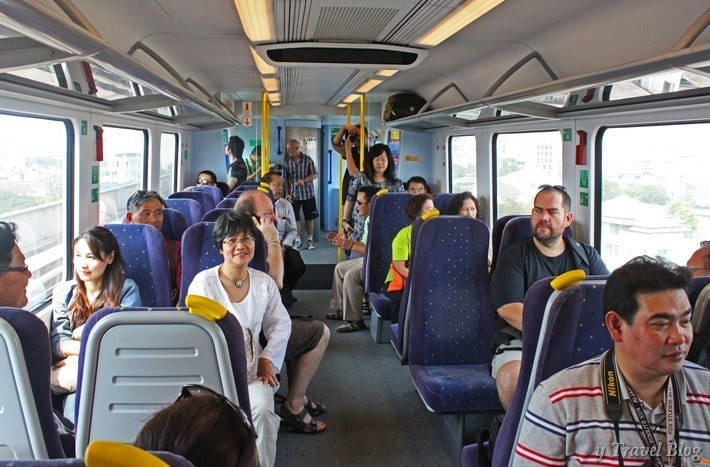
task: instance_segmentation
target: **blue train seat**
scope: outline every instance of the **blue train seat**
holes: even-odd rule
[[[233,211],[229,208],[216,208],[207,212],[203,215],[202,222],[214,222],[219,217],[226,212]]]
[[[221,189],[215,186],[205,186],[199,185],[201,186],[193,186],[187,187],[182,191],[199,191],[208,193],[212,198],[216,206],[224,197],[222,193]]]
[[[173,402],[186,384],[203,384],[221,393],[250,413],[244,344],[241,327],[235,317],[222,308],[218,318],[210,320],[202,315],[174,309],[120,308],[107,308],[97,312],[89,318],[82,338],[77,389],[76,423],[77,427],[76,452],[83,453],[91,440],[106,439],[131,443],[142,425],[150,415]]]
[[[52,410],[50,384],[50,366],[51,356],[48,331],[43,321],[33,314],[25,310],[0,306],[0,388],[0,459],[32,459],[65,458],[55,423]]]
[[[236,203],[237,198],[224,198],[217,206],[216,208],[219,209],[227,208],[232,209]]]
[[[173,241],[181,241],[183,233],[187,229],[188,225],[186,220],[182,213],[174,209],[166,208],[162,211],[164,216],[161,232],[166,239]]]
[[[383,342],[382,338],[387,336],[383,331],[383,320],[390,320],[392,315],[391,302],[384,292],[384,283],[392,257],[392,241],[398,232],[410,222],[404,210],[412,195],[405,193],[383,193],[375,196],[371,199],[369,233],[363,263],[363,288],[373,311],[370,324],[370,330],[374,340],[378,342]]]
[[[146,306],[157,306],[164,307],[171,306],[171,286],[170,271],[163,236],[157,229],[152,226],[144,224],[109,224],[105,227],[110,230],[117,239],[121,249],[121,253],[126,264],[126,276],[132,279],[137,283],[140,293],[142,304]]]
[[[183,236],[182,245],[182,252],[183,266],[179,305],[184,306],[187,293],[190,284],[197,273],[201,271],[218,265],[223,262],[223,257],[214,244],[212,233],[214,228],[214,222],[200,222],[188,228]],[[259,233],[255,244],[254,257],[248,266],[262,271],[267,272],[267,248],[263,236]]]
[[[493,226],[491,238],[492,254],[490,274],[491,272],[491,275],[497,264],[498,257],[500,253],[500,247],[503,230],[506,224],[512,219],[520,216],[516,215],[508,215],[500,218],[496,220]]]
[[[200,191],[183,191],[179,192],[176,192],[169,195],[167,199],[192,199],[198,202],[203,207],[203,213],[215,208],[217,204],[211,194],[206,192]]]
[[[449,214],[448,209],[453,197],[457,195],[457,193],[437,193],[433,195],[435,208],[439,210],[442,214]]]
[[[192,225],[200,221],[204,213],[204,209],[200,203],[193,199],[183,198],[169,198],[165,200],[168,208],[179,211],[183,216],[188,226]]]

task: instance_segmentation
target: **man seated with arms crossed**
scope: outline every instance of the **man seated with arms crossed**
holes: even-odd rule
[[[604,296],[605,324],[613,341],[613,348],[600,356],[566,369],[545,380],[537,387],[524,418],[521,435],[515,450],[514,465],[556,465],[685,466],[706,463],[710,449],[710,420],[707,413],[710,400],[710,371],[685,359],[692,342],[691,309],[686,291],[690,283],[690,273],[687,269],[646,257],[637,257],[614,271],[607,281]]]
[[[17,239],[15,234],[17,227],[15,223],[0,222],[0,306],[21,308],[27,305],[28,300],[26,294],[27,285],[32,275],[25,263],[25,257],[17,243]]]
[[[291,334],[287,344],[285,363],[289,380],[287,397],[278,412],[284,423],[293,429],[306,433],[319,433],[326,429],[325,423],[314,418],[326,412],[326,407],[307,398],[306,391],[321,362],[329,343],[330,331],[322,322],[314,320],[308,321],[296,319],[291,322]],[[275,217],[273,203],[267,195],[257,190],[247,190],[240,195],[234,207],[236,212],[260,218],[260,228],[267,244],[267,260],[269,267],[268,274],[280,288],[283,280],[283,257],[277,231],[274,225]]]
[[[564,236],[564,231],[572,223],[571,198],[563,186],[541,185],[535,197],[530,221],[533,236],[510,246],[500,253],[498,264],[491,278],[491,291],[493,304],[498,314],[495,342],[497,346],[492,362],[492,375],[495,379],[502,406],[507,411],[514,395],[520,369],[522,343],[521,339],[523,304],[525,294],[530,286],[538,280],[559,275],[570,270],[581,269],[588,275],[607,275],[608,270],[596,251],[589,245],[578,242]]]
[[[327,314],[326,318],[336,320],[343,319],[347,322],[335,328],[338,332],[345,333],[367,329],[363,320],[362,305],[364,292],[362,275],[363,263],[363,256],[353,259],[339,262],[335,267],[333,275],[332,295],[330,307],[336,311]],[[373,196],[380,190],[376,186],[363,186],[358,189],[356,201],[356,209],[359,215],[365,218],[363,234],[361,241],[353,241],[347,233],[335,234],[328,234],[329,241],[335,246],[364,255],[369,228],[369,222],[370,202]]]
[[[284,265],[283,286],[281,290],[282,303],[289,309],[297,300],[293,295],[293,290],[297,282],[305,272],[306,267],[298,250],[293,248],[297,235],[295,215],[291,203],[282,198],[283,182],[281,175],[275,172],[268,172],[262,178],[262,183],[268,184],[275,200],[274,204],[278,234],[281,245]]]
[[[126,219],[128,223],[150,225],[162,232],[162,227],[164,219],[163,209],[168,208],[163,198],[155,191],[138,190],[127,200],[127,210]],[[173,304],[177,303],[182,274],[181,245],[181,241],[173,241],[166,238],[164,240],[169,266],[172,287],[171,298]]]

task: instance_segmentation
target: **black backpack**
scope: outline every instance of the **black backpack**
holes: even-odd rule
[[[426,103],[425,99],[415,93],[400,93],[390,96],[387,100],[383,114],[383,121],[388,122],[416,114]]]

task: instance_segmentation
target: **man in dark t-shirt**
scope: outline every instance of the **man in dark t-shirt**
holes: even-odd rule
[[[246,181],[248,175],[248,171],[242,155],[245,146],[243,140],[237,136],[231,136],[225,149],[225,153],[230,157],[230,164],[228,168],[228,183],[230,190],[232,190]]]
[[[592,247],[563,236],[564,231],[572,223],[571,201],[566,189],[561,186],[542,185],[535,198],[531,216],[531,225],[533,236],[512,245],[503,251],[491,278],[491,289],[493,305],[498,314],[497,330],[495,342],[497,346],[492,363],[492,374],[496,381],[499,397],[503,406],[507,410],[512,401],[520,369],[523,303],[525,294],[530,286],[536,281],[575,269],[583,269],[585,273],[594,275],[609,274],[603,261]]]

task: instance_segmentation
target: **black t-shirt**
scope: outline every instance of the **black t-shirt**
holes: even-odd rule
[[[588,275],[604,275],[609,273],[604,263],[596,251],[589,245],[564,237],[566,248],[565,252],[557,257],[548,257],[542,254],[535,245],[532,236],[508,247],[501,255],[491,278],[491,293],[493,306],[495,310],[506,304],[518,302],[523,303],[525,294],[532,284],[539,280],[555,276],[574,269],[582,269]],[[505,322],[502,318],[497,317],[497,326],[500,332],[513,337],[520,337],[521,333]],[[501,336],[496,336],[496,342],[500,343]]]
[[[245,182],[248,175],[248,171],[245,163],[243,159],[238,158],[230,164],[229,168],[230,178],[237,178],[237,186]]]

